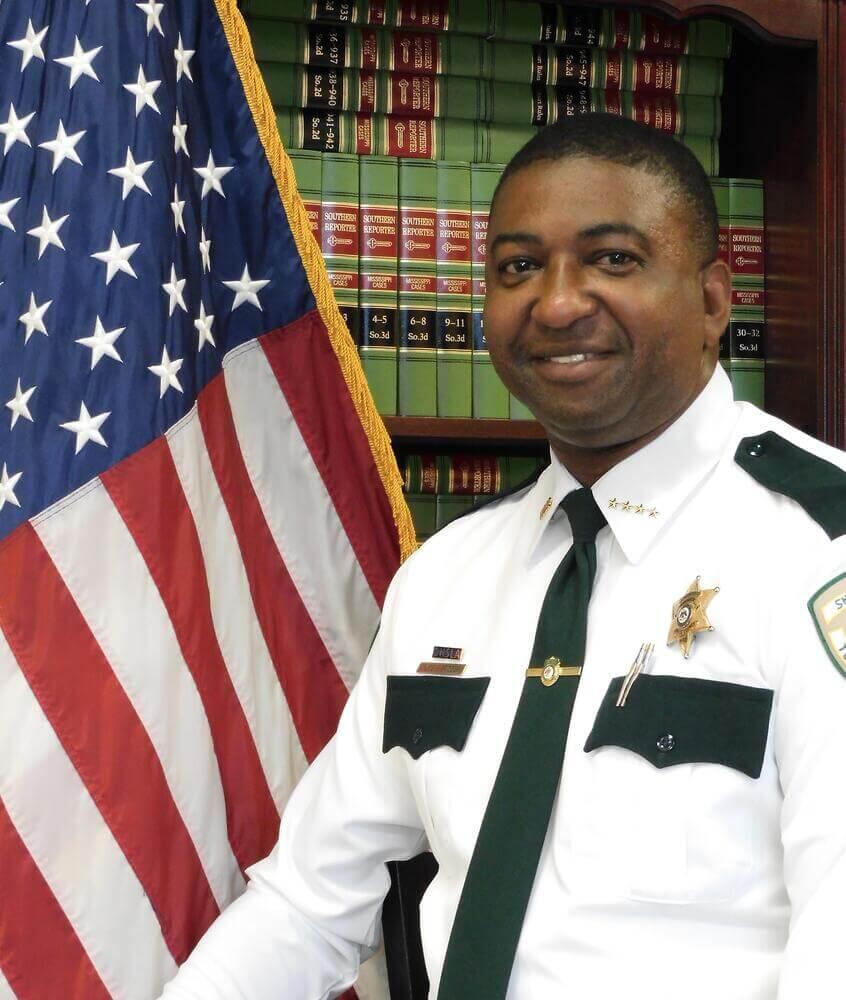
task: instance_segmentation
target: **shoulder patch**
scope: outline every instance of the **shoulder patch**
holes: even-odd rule
[[[831,660],[840,673],[846,677],[846,573],[842,573],[821,587],[808,601],[808,608],[819,636]]]
[[[463,512],[453,519],[455,521],[470,515],[487,506],[517,493],[534,484],[549,465],[548,460],[531,473],[531,475],[515,485],[499,493],[492,495],[469,509]]]
[[[772,491],[794,499],[832,540],[846,533],[846,471],[790,442],[772,431],[742,439],[735,453],[735,462],[759,483]]]

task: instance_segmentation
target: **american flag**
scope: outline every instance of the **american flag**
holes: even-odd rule
[[[413,542],[389,448],[331,294],[234,0],[2,0],[0,21],[0,997],[77,1000],[154,998],[219,911],[244,889],[244,868],[269,851],[291,787],[331,734],[372,638],[389,577]]]

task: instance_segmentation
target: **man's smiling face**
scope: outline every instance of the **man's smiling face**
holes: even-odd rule
[[[539,161],[522,168],[505,181],[496,196],[489,224],[486,275],[485,332],[494,365],[508,388],[533,410],[554,444],[594,450],[654,437],[691,402],[707,382],[716,362],[720,335],[727,319],[727,272],[722,264],[702,266],[700,242],[693,237],[694,215],[683,199],[669,190],[666,179],[643,170],[592,158],[570,158],[558,161]]]

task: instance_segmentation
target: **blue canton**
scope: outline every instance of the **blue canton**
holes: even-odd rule
[[[34,0],[3,0],[0,13],[0,537],[166,431],[192,408],[200,390],[219,372],[225,353],[312,310],[315,306],[213,0]]]

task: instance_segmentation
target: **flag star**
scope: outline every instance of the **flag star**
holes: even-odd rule
[[[160,85],[161,81],[147,81],[144,73],[143,66],[139,66],[137,81],[135,84],[124,84],[123,87],[135,96],[135,113],[137,117],[145,106],[151,107],[156,113],[161,114],[153,95]]]
[[[172,264],[170,274],[170,281],[162,284],[162,288],[169,296],[169,315],[172,315],[177,304],[182,310],[187,312],[187,309],[182,292],[187,280],[184,278],[177,278],[174,265]]]
[[[0,475],[0,511],[7,502],[19,507],[21,506],[14,492],[14,488],[22,476],[21,472],[9,476],[6,463],[4,463]]]
[[[201,239],[199,243],[199,248],[201,255],[203,270],[204,272],[210,272],[210,260],[211,240],[207,238],[204,231],[204,227],[201,226]]]
[[[6,407],[12,411],[11,426],[13,429],[20,416],[34,423],[34,421],[28,407],[28,401],[36,389],[36,385],[31,387],[25,391],[21,390],[20,378],[18,378],[15,396],[5,403]]]
[[[235,298],[231,310],[232,312],[245,302],[252,304],[261,311],[262,309],[256,293],[269,283],[269,279],[263,279],[255,280],[251,279],[246,263],[241,278],[237,280],[222,282],[225,286],[236,292]]]
[[[194,171],[198,173],[203,179],[203,184],[201,198],[204,198],[212,189],[224,197],[225,197],[220,180],[234,167],[219,167],[215,165],[211,151],[210,151],[206,167],[194,168]]]
[[[178,47],[174,50],[174,54],[176,62],[176,79],[178,82],[183,74],[193,82],[193,78],[191,72],[189,64],[191,59],[194,55],[196,50],[190,50],[184,49],[180,33],[178,37]]]
[[[162,2],[155,2],[155,0],[146,0],[146,2],[136,3],[136,7],[147,15],[146,30],[149,37],[153,27],[157,29],[162,37],[164,36],[160,21],[161,12],[164,6]]]
[[[45,57],[41,43],[42,43],[50,25],[46,25],[36,33],[31,20],[29,20],[25,37],[15,41],[7,42],[9,46],[19,49],[22,53],[22,59],[21,72],[25,69],[33,57],[45,62]]]
[[[60,427],[76,435],[75,454],[79,454],[81,450],[90,440],[104,447],[108,447],[99,429],[110,415],[110,411],[91,416],[83,401],[80,407],[79,419],[60,424]]]
[[[33,333],[37,331],[47,336],[47,331],[43,321],[44,314],[52,303],[51,299],[41,305],[37,305],[34,294],[35,293],[31,293],[29,307],[27,311],[19,317],[19,321],[26,327],[25,343],[27,343]]]
[[[0,125],[0,133],[5,134],[4,153],[5,155],[16,141],[31,147],[31,142],[25,131],[26,127],[36,113],[33,112],[20,119],[17,115],[14,105],[10,103],[9,115],[6,122]]]
[[[175,117],[175,121],[172,130],[174,137],[174,152],[177,153],[181,150],[187,155],[189,155],[186,140],[186,135],[188,126],[186,122],[182,124],[178,108]]]
[[[139,243],[121,246],[113,230],[109,249],[89,255],[94,259],[104,262],[107,266],[106,282],[107,286],[118,271],[126,273],[132,277],[138,278],[129,260],[139,247]]]
[[[77,36],[75,36],[73,54],[65,57],[57,58],[53,61],[70,68],[69,88],[72,88],[82,75],[88,76],[98,82],[99,78],[91,65],[94,59],[101,50],[102,46],[96,47],[84,52]]]
[[[204,305],[201,300],[200,312],[199,317],[194,320],[194,325],[198,333],[198,353],[207,341],[214,347],[216,346],[215,341],[211,332],[211,327],[214,320],[214,316],[205,314]]]
[[[53,245],[64,251],[65,248],[57,232],[70,216],[66,215],[54,220],[50,219],[46,207],[44,205],[41,225],[28,231],[27,234],[39,240],[38,258],[41,258],[48,245]]]
[[[52,173],[54,173],[65,159],[68,159],[82,166],[82,162],[76,150],[75,146],[85,134],[85,129],[72,135],[66,133],[62,120],[60,118],[55,139],[40,143],[38,148],[43,148],[53,153],[53,160]]]
[[[184,200],[180,201],[178,194],[177,186],[175,183],[174,188],[174,199],[170,206],[174,216],[174,223],[176,231],[186,232],[183,217],[185,202]]]
[[[183,364],[183,359],[170,359],[166,347],[163,350],[162,359],[160,364],[148,366],[148,370],[160,379],[160,400],[169,388],[174,388],[183,393],[182,387],[178,379],[177,374]]]
[[[15,232],[15,228],[10,218],[10,213],[12,209],[20,200],[20,198],[15,198],[5,202],[0,202],[0,225],[9,229]]]
[[[114,346],[115,342],[124,331],[125,327],[116,328],[110,331],[105,330],[98,315],[96,319],[94,332],[91,336],[77,339],[76,342],[92,350],[91,364],[92,371],[103,356],[107,356],[122,363],[122,359]]]
[[[109,169],[108,173],[122,179],[123,183],[122,192],[122,200],[125,200],[129,193],[136,187],[150,195],[152,194],[144,179],[144,175],[154,161],[148,161],[136,163],[129,147],[127,147],[126,157],[124,166]]]

